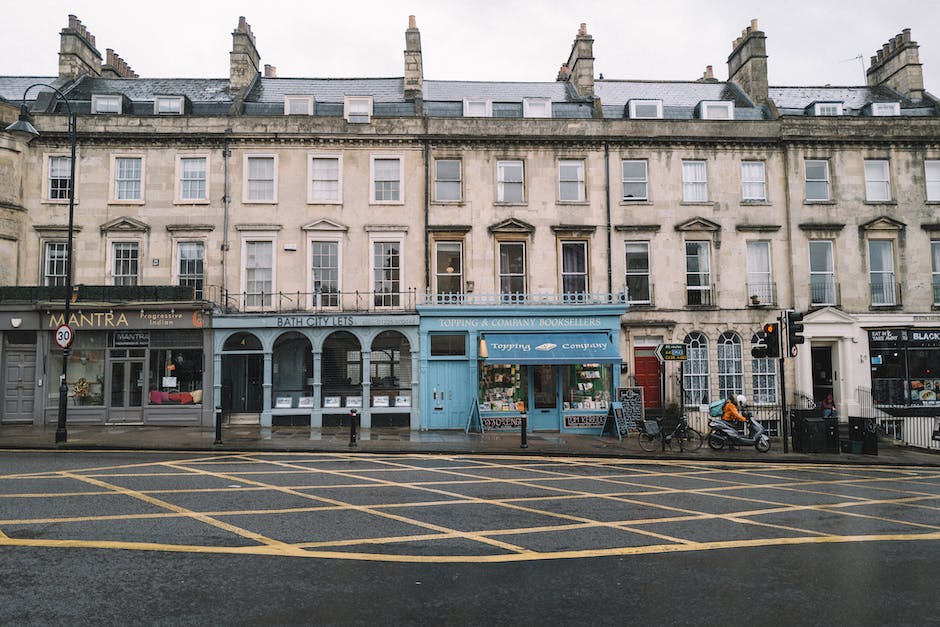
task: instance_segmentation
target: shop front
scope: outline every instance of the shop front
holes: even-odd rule
[[[45,419],[48,424],[57,420],[63,352],[52,340],[53,333],[60,324],[67,323],[73,330],[74,338],[68,354],[67,399],[69,423],[103,424],[119,424],[211,425],[212,421],[211,407],[203,402],[204,389],[212,384],[206,367],[211,348],[207,317],[199,309],[97,309],[84,307],[71,312],[67,321],[61,312],[47,312],[42,317],[43,334],[40,350],[43,355],[39,370]]]
[[[868,335],[872,382],[872,398],[875,406],[880,408],[901,407],[920,411],[926,415],[940,415],[940,328],[886,328],[882,329],[868,329]]]
[[[215,373],[214,403],[230,423],[321,427],[348,424],[350,413],[355,409],[361,426],[397,426],[417,428],[417,378],[412,375],[417,369],[417,315],[331,315],[317,314],[279,315],[219,314],[213,320],[215,343],[213,368]]]
[[[422,345],[421,364],[423,387],[421,429],[465,429],[471,416],[478,412],[484,429],[518,429],[525,414],[529,431],[600,433],[619,382],[621,357],[620,318],[626,307],[603,305],[578,306],[471,307],[428,306],[420,308]]]

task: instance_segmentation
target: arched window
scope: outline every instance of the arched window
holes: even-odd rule
[[[720,336],[717,346],[719,393],[719,398],[732,398],[739,394],[743,394],[744,389],[743,382],[742,341],[738,333],[727,331]]]
[[[260,341],[254,334],[243,332],[238,332],[226,339],[223,347],[223,351],[245,351],[262,350],[262,346]]]
[[[683,342],[688,348],[688,355],[684,370],[684,379],[683,383],[685,398],[685,404],[690,405],[708,404],[709,400],[709,378],[708,341],[706,336],[699,332],[692,332],[686,336]]]
[[[401,395],[404,390],[410,392],[412,381],[412,369],[410,344],[407,338],[399,332],[388,330],[379,334],[372,343],[370,361],[370,378],[373,406],[380,406],[375,399],[379,397],[382,403],[387,402],[394,403],[396,397]]]
[[[775,404],[777,401],[777,360],[773,358],[754,358],[752,361],[752,393],[753,397],[752,402],[756,404]],[[751,339],[752,344],[757,343],[758,339],[756,333]]]

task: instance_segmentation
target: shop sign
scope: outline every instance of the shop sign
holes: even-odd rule
[[[600,329],[605,327],[601,319],[594,317],[560,317],[554,318],[532,317],[505,318],[499,317],[481,317],[477,318],[442,318],[437,320],[440,329],[479,329],[502,330],[564,330],[587,329]]]
[[[345,327],[354,326],[354,318],[351,316],[333,315],[319,316],[277,316],[275,320],[277,328],[309,328],[332,327]]]
[[[482,416],[481,419],[484,429],[489,430],[516,430],[521,429],[522,420],[522,416],[518,415],[511,415],[507,416]]]
[[[569,429],[576,428],[599,428],[603,427],[606,419],[606,414],[564,414],[564,426]]]
[[[113,335],[113,347],[145,347],[149,346],[150,336],[149,332],[145,331],[115,331]]]
[[[43,323],[45,328],[52,330],[63,324],[67,324],[75,330],[155,329],[186,329],[203,328],[205,322],[201,310],[147,310],[143,309],[133,310],[116,309],[96,310],[81,309],[71,311],[67,320],[63,312],[54,312],[43,316]]]

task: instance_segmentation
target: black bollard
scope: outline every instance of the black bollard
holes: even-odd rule
[[[521,441],[520,448],[528,448],[527,439],[527,414],[523,412],[521,416]]]
[[[350,436],[349,447],[357,447],[357,433],[358,413],[356,409],[350,409]]]
[[[221,408],[215,408],[215,438],[214,445],[222,445],[222,418],[223,416]]]

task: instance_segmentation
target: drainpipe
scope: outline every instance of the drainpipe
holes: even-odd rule
[[[231,129],[226,129],[225,133],[226,135],[222,152],[224,167],[224,191],[222,199],[223,211],[223,239],[221,247],[222,257],[222,263],[221,296],[226,299],[223,303],[223,309],[227,307],[226,279],[226,261],[228,252],[230,247],[229,242],[229,220],[230,198],[230,184],[229,161],[231,156],[230,141]]]
[[[425,293],[428,293],[430,289],[430,268],[432,261],[430,257],[429,242],[429,159],[429,148],[428,139],[423,140],[423,168],[424,172],[423,187],[423,217],[425,271],[424,283],[425,285]]]
[[[606,206],[607,252],[607,289],[609,294],[613,294],[612,283],[612,213],[610,179],[609,162],[609,143],[605,141],[604,146],[605,168],[605,200]]]

